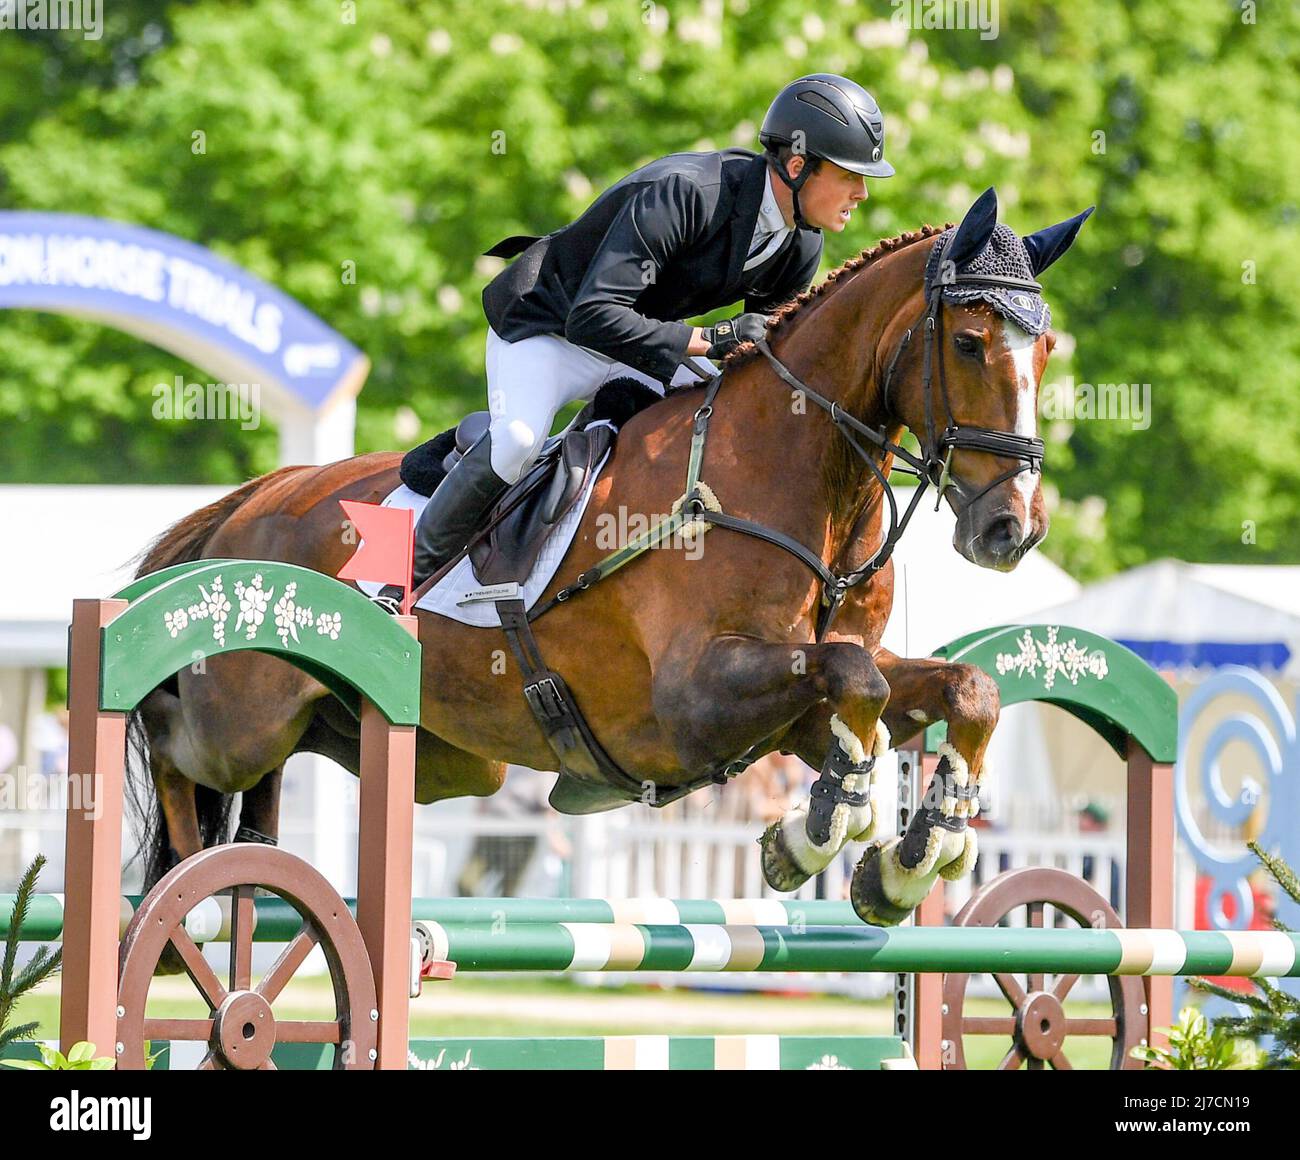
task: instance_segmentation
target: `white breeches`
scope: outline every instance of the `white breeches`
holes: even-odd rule
[[[555,335],[534,336],[511,343],[500,338],[489,326],[486,347],[486,370],[491,440],[491,463],[494,472],[506,483],[515,483],[531,466],[551,429],[556,413],[568,403],[590,400],[604,383],[614,378],[631,377],[663,394],[663,385],[643,372]],[[686,364],[678,368],[672,386],[688,385],[698,380]],[[689,360],[701,367],[701,375],[716,373],[709,360],[699,357]]]

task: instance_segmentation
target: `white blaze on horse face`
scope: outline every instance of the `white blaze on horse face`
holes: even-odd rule
[[[1003,319],[1001,341],[1011,356],[1016,381],[1012,431],[1018,436],[1033,437],[1038,435],[1037,408],[1037,380],[1034,367],[1037,338],[1009,319]],[[1027,470],[1016,476],[1013,482],[1024,503],[1024,534],[1028,536],[1032,499],[1040,478],[1036,473]]]

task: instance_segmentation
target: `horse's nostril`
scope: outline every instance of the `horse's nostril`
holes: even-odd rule
[[[987,527],[983,539],[990,550],[998,555],[1008,555],[1017,548],[1023,539],[1021,522],[1016,516],[1008,515],[995,520]]]

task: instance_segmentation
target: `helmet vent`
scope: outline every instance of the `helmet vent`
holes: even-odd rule
[[[881,141],[881,127],[876,123],[874,118],[870,120],[862,115],[859,110],[855,110],[862,125],[873,142],[878,143]]]
[[[811,91],[804,91],[797,94],[796,100],[811,105],[847,127],[848,122],[841,112],[836,107],[833,103],[819,93]]]

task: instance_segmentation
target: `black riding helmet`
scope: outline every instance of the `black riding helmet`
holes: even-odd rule
[[[768,110],[759,133],[761,143],[772,154],[781,145],[797,145],[808,158],[821,158],[862,176],[889,177],[895,170],[884,158],[884,118],[874,98],[855,82],[834,74],[810,74],[791,83],[778,94]],[[793,180],[780,165],[773,163],[772,168],[792,192],[796,224],[811,229],[801,215],[798,192],[811,173],[807,167]]]

